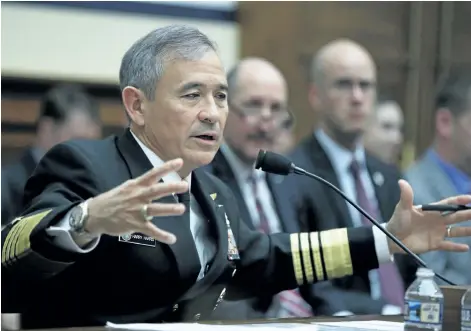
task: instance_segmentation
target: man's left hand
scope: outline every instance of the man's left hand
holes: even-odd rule
[[[451,242],[444,239],[449,238],[471,236],[471,227],[452,227],[447,236],[447,229],[450,225],[466,221],[471,219],[471,210],[464,210],[443,217],[440,212],[433,211],[423,211],[418,207],[413,205],[413,191],[410,185],[404,180],[400,180],[401,197],[399,203],[397,204],[393,215],[386,227],[389,231],[393,234],[411,250],[417,254],[435,250],[465,252],[469,249],[468,245]],[[467,205],[471,203],[471,195],[463,195],[461,196],[451,197],[436,203],[440,204],[448,204]],[[390,240],[389,245],[391,253],[404,253],[403,250]]]

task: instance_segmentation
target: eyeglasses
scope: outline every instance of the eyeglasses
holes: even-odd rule
[[[268,108],[269,112],[266,112],[266,106],[262,104],[253,104],[237,105],[230,103],[229,107],[231,112],[236,114],[247,121],[248,123],[253,124],[257,123],[263,120],[268,121],[272,121],[277,122],[274,124],[280,124],[284,122],[287,118],[291,118],[292,114],[288,107],[281,105],[272,105]]]

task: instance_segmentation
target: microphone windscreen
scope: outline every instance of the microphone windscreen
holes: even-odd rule
[[[282,155],[267,151],[260,150],[255,164],[255,169],[260,169],[266,172],[281,175],[288,175],[292,170],[293,164],[289,159]]]

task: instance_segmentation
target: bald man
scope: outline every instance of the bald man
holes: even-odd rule
[[[296,147],[292,155],[293,161],[298,165],[325,178],[344,191],[348,197],[357,203],[371,215],[382,222],[392,215],[400,194],[398,183],[400,174],[396,168],[383,162],[366,152],[362,142],[363,136],[373,114],[376,96],[376,69],[372,57],[364,47],[350,40],[336,40],[322,47],[313,58],[311,66],[308,99],[319,120],[319,127]],[[403,306],[404,288],[413,278],[412,273],[414,267],[404,262],[404,279],[394,263],[362,275],[358,275],[335,281],[336,286],[347,291],[343,299],[348,305],[348,309],[355,314],[400,314]],[[308,186],[312,196],[304,202],[305,219],[310,225],[310,230],[317,231],[342,227],[370,226],[369,221],[330,188],[305,179],[301,177],[297,187]]]
[[[229,113],[224,134],[225,142],[207,170],[221,179],[230,187],[237,201],[242,220],[246,221],[249,227],[266,233],[287,232],[296,232],[302,230],[296,220],[297,215],[294,192],[286,189],[280,178],[273,177],[254,169],[254,163],[260,149],[274,150],[278,144],[277,137],[285,127],[288,116],[288,94],[286,81],[281,73],[274,65],[263,59],[255,58],[248,58],[241,61],[228,75],[229,99]],[[219,306],[216,318],[246,319],[276,317],[305,317],[315,315],[331,315],[342,311],[344,306],[330,283],[308,286],[292,291],[285,291],[276,296],[268,295],[253,300],[233,303],[227,302]]]

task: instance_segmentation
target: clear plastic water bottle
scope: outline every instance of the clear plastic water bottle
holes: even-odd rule
[[[440,288],[434,280],[434,271],[424,268],[419,268],[416,273],[416,279],[410,286],[406,292],[405,297],[404,319],[405,323],[404,331],[410,331],[429,330],[438,331],[442,331],[443,311],[443,304],[444,298]]]
[[[461,301],[461,331],[471,331],[471,288],[469,288],[464,294]]]

